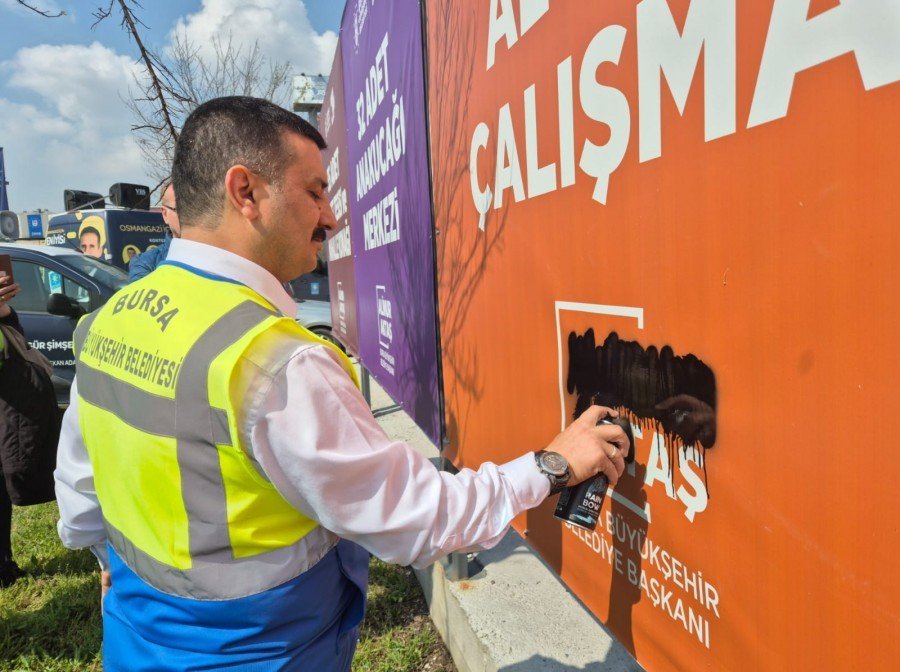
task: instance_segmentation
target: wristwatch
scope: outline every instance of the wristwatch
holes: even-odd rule
[[[557,494],[565,488],[571,477],[571,473],[568,462],[563,456],[555,452],[542,450],[535,453],[535,457],[537,465],[540,471],[545,474],[550,482],[550,495]]]

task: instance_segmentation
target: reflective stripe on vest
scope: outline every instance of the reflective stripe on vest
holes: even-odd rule
[[[205,599],[228,599],[254,594],[290,580],[316,562],[319,558],[303,556],[304,537],[318,525],[285,502],[241,445],[236,432],[236,409],[217,407],[211,397],[211,389],[229,406],[227,391],[240,357],[265,357],[250,346],[262,332],[275,327],[286,332],[290,348],[305,339],[321,342],[290,320],[285,320],[257,295],[243,286],[225,284],[175,268],[152,275],[130,286],[135,293],[150,287],[176,295],[186,321],[195,313],[216,314],[208,303],[191,312],[191,296],[202,297],[201,301],[224,301],[227,307],[209,326],[185,324],[186,332],[196,334],[178,366],[173,389],[158,389],[123,372],[123,356],[109,357],[108,343],[97,344],[119,326],[144,348],[157,347],[168,353],[164,337],[147,336],[137,310],[125,311],[115,296],[104,308],[80,321],[75,337],[80,415],[110,541],[123,560],[148,583],[170,594]],[[121,481],[135,487],[133,492],[120,482],[114,469],[121,469]],[[319,551],[328,552],[320,543],[312,545]],[[158,478],[158,489],[146,478]],[[177,483],[179,497],[172,496]]]

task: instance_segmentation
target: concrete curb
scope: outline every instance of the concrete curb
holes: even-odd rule
[[[496,548],[479,553],[472,565],[481,570],[469,579],[455,582],[448,581],[442,564],[438,563],[427,569],[416,572],[427,600],[432,618],[460,672],[540,672],[559,671],[610,672],[642,670],[632,657],[579,602],[513,530]]]
[[[469,563],[469,579],[455,582],[447,580],[444,562],[416,572],[427,600],[432,618],[460,672],[616,672],[642,669],[623,646],[578,601],[515,531],[511,530],[495,548],[481,552]],[[378,418],[389,437],[404,441],[434,461],[438,458],[438,451],[405,413],[395,412]],[[372,381],[372,404],[375,409],[384,408],[394,402]]]

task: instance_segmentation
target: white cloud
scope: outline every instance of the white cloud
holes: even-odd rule
[[[20,93],[35,102],[22,103],[0,97],[0,144],[4,147],[10,204],[16,210],[42,208],[61,209],[63,188],[72,188],[103,192],[114,182],[133,181],[146,183],[140,152],[131,135],[131,114],[122,101],[136,68],[131,60],[98,43],[88,45],[39,46],[20,50],[13,59],[0,65],[0,73],[6,75],[9,90]]]
[[[61,117],[94,125],[119,121],[123,118],[121,98],[133,82],[133,76],[141,71],[130,58],[117,53],[95,41],[92,45],[41,45],[20,50],[12,61],[4,64],[3,70],[10,73],[7,85],[37,94],[55,108]]]
[[[155,183],[145,173],[142,156],[130,130],[134,120],[123,99],[127,99],[129,86],[134,88],[133,73],[141,69],[133,60],[97,42],[89,45],[40,45],[19,50],[12,59],[0,64],[0,146],[4,146],[11,207],[17,210],[41,208],[61,209],[63,188],[71,188],[102,192],[115,182]],[[199,11],[179,19],[168,35],[170,43],[176,34],[183,35],[208,55],[215,37],[226,41],[231,33],[235,43],[249,47],[257,40],[264,55],[279,62],[289,61],[295,72],[329,73],[338,37],[332,30],[321,34],[312,27],[302,0],[203,0]],[[0,0],[0,9],[15,8],[13,0]],[[48,0],[41,8],[58,8],[61,4]]]
[[[262,52],[270,59],[291,64],[295,73],[329,74],[338,40],[336,32],[317,33],[310,22],[304,2],[300,0],[203,0],[201,10],[178,20],[170,35],[170,39],[177,35],[182,35],[200,49],[203,55],[212,56],[214,37],[226,41],[231,34],[235,40],[250,46],[257,40]]]

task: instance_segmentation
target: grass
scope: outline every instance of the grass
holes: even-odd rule
[[[102,633],[99,605],[99,574],[96,562],[88,551],[68,551],[58,542],[55,525],[58,515],[55,503],[13,509],[13,552],[25,575],[13,585],[0,591],[0,672],[99,672],[102,668],[99,655]],[[455,668],[429,617],[419,586],[410,570],[373,559],[370,565],[369,603],[353,667],[354,672],[452,672]]]

